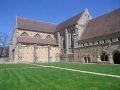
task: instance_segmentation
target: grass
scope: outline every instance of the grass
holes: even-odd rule
[[[74,69],[88,71],[102,73],[109,74],[120,75],[120,65],[116,65],[104,64],[87,64],[73,63],[64,63],[60,62],[62,63],[38,63],[41,65],[55,66],[65,68]]]
[[[31,65],[29,64],[0,64],[0,69],[10,69],[15,68],[13,69],[17,68],[15,69],[24,68],[31,67]],[[35,67],[35,66],[34,65],[34,67]]]
[[[37,67],[35,68],[30,68],[28,67],[33,67],[33,65],[19,64],[4,64],[0,65],[0,90],[120,90],[120,86],[119,88],[120,83],[120,79],[111,77],[100,76],[96,75],[87,74],[76,72],[69,71],[56,69],[50,68]],[[60,64],[64,66],[65,65],[69,65],[69,62],[68,64],[60,63],[51,63],[51,65],[58,65]],[[81,67],[82,64],[77,64]],[[72,63],[71,65],[73,66]],[[75,65],[77,65],[76,63]]]

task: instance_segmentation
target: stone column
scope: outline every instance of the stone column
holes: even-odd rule
[[[112,64],[114,64],[113,59],[113,57],[111,53],[110,52],[109,58],[109,62]]]
[[[18,62],[21,63],[22,61],[22,47],[21,43],[19,43],[18,50]]]
[[[71,47],[71,34],[69,34],[70,39],[69,40],[69,47]]]
[[[37,62],[38,57],[37,54],[37,48],[38,50],[37,44],[34,44],[34,62]]]
[[[59,47],[61,47],[61,43],[60,34],[58,31],[57,35],[58,37],[58,43]]]
[[[97,58],[98,62],[102,62],[101,61],[99,53]]]
[[[48,62],[50,62],[50,57],[51,59],[50,54],[51,46],[49,44],[48,46]]]
[[[63,36],[60,36],[60,45],[63,50]]]
[[[68,49],[69,45],[69,39],[68,41],[69,37],[68,38],[69,34],[68,36],[68,31],[69,30],[65,29],[65,33],[66,41],[66,52],[68,55],[69,51]]]
[[[83,55],[81,59],[84,64],[85,62],[85,60]]]
[[[76,25],[75,27],[75,31],[79,32],[78,33],[78,39],[79,39],[81,35],[80,26]]]

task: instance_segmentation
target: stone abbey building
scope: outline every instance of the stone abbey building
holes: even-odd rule
[[[16,16],[13,33],[11,38],[9,52],[10,60],[16,63],[23,63],[44,62],[57,62],[61,61],[70,62],[93,63],[103,63],[120,64],[120,8],[95,18],[92,18],[92,17],[87,9],[72,17],[58,24],[51,23],[42,21],[34,20],[26,18]]]

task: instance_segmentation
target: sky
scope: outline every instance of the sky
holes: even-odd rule
[[[14,25],[15,17],[15,16],[19,16],[33,19],[37,20],[41,20],[43,21],[55,23],[57,24],[64,21],[65,20],[81,12],[87,8],[89,11],[92,17],[94,18],[111,11],[116,9],[119,8],[120,8],[120,0],[0,0],[0,32],[2,32],[7,33],[10,37],[12,34]]]

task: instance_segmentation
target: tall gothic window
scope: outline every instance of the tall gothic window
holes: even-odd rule
[[[25,37],[29,37],[29,35],[25,32],[24,32],[19,36]]]
[[[74,45],[74,31],[72,29],[71,34],[71,46],[73,49]]]
[[[66,41],[65,32],[63,35],[63,47],[65,50],[66,46]]]
[[[45,37],[47,38],[45,39],[54,39],[49,35]]]
[[[38,34],[37,34],[33,37],[37,38],[41,38],[42,37]]]
[[[71,47],[71,32],[69,35],[69,47]]]

